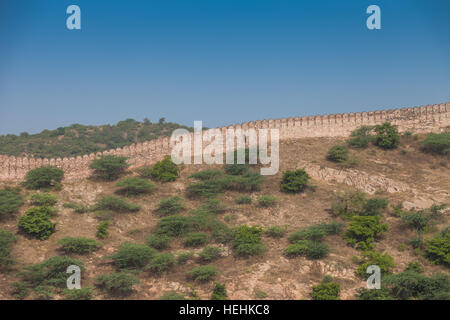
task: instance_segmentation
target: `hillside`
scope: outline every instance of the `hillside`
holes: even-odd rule
[[[435,279],[440,273],[447,275],[444,284],[448,282],[448,235],[447,240],[447,264],[430,259],[431,240],[442,234],[445,239],[449,225],[449,207],[432,207],[450,202],[450,178],[449,155],[424,152],[422,142],[427,135],[412,135],[408,133],[401,136],[398,148],[383,149],[370,143],[367,148],[349,148],[350,158],[354,162],[334,162],[327,159],[327,153],[334,145],[345,145],[345,140],[337,138],[309,138],[285,140],[280,142],[280,169],[277,175],[265,177],[258,189],[251,191],[236,191],[247,183],[226,174],[223,166],[189,165],[180,166],[178,180],[169,182],[150,180],[147,171],[131,170],[117,180],[84,179],[79,181],[63,182],[60,190],[49,190],[58,199],[55,205],[56,213],[49,218],[56,224],[56,230],[46,241],[27,236],[18,227],[18,222],[33,205],[29,200],[34,191],[21,188],[20,194],[26,201],[14,215],[0,221],[0,230],[7,230],[16,235],[17,241],[12,246],[11,256],[16,261],[0,283],[0,299],[15,299],[12,288],[15,281],[25,281],[18,273],[27,266],[43,262],[52,257],[62,255],[60,240],[66,237],[83,237],[99,241],[99,249],[86,254],[71,253],[67,255],[82,262],[85,270],[82,274],[82,287],[92,287],[93,299],[159,299],[166,294],[172,294],[163,298],[191,298],[210,299],[216,283],[225,284],[227,296],[231,299],[311,299],[314,286],[318,286],[327,274],[340,286],[339,299],[355,299],[359,288],[365,287],[365,277],[355,273],[363,263],[386,264],[386,273],[401,274],[408,268],[423,268],[423,273],[406,273],[411,277]],[[351,243],[347,236],[354,216],[377,216],[387,229],[375,238],[368,252],[380,252],[385,260],[365,261],[365,251]],[[316,256],[286,254],[286,248],[293,244],[305,243],[292,241],[294,232],[323,223],[333,223],[342,224],[342,231],[314,239]],[[127,242],[141,245],[139,250],[145,251],[151,235],[166,245],[151,253],[154,257],[140,266],[136,259],[129,274],[129,257],[111,258]],[[114,294],[98,285],[97,277],[118,272],[134,275],[139,281],[133,285],[133,290],[125,295]],[[213,169],[214,178],[205,184],[215,185],[229,181],[235,182],[214,194],[213,200],[192,195],[192,184],[202,182],[191,175]],[[304,169],[311,178],[304,192],[292,194],[281,192],[280,187],[284,171]],[[140,175],[155,186],[151,193],[133,196],[118,192],[117,182],[126,177],[136,177]],[[113,212],[101,209],[93,209],[101,197],[116,195],[141,208],[127,212]],[[172,215],[163,215],[157,210],[161,200],[175,196],[181,197],[185,208],[177,210],[176,221],[163,229],[160,223]],[[214,266],[218,272],[212,280],[196,281],[186,274],[193,268],[207,265]],[[41,287],[30,290],[24,297],[28,299],[49,298],[48,287]],[[220,254],[206,262],[200,253],[208,246],[219,248]],[[108,236],[103,239],[96,238],[98,225],[109,220]],[[352,199],[360,199],[357,190],[364,192],[363,199],[377,199],[362,209]],[[425,226],[419,231],[408,222],[409,216],[422,221]],[[239,241],[246,243],[246,249],[256,254],[238,255]],[[238,228],[243,225],[262,227],[263,233]],[[64,294],[58,290],[50,295],[56,299],[64,299]],[[408,298],[420,299],[431,298],[416,293]],[[183,230],[185,223],[194,223],[195,229]],[[441,298],[449,299],[448,285],[442,294]],[[337,210],[344,198],[348,206]],[[419,236],[421,240],[420,246],[411,241]],[[262,196],[276,197],[273,204],[268,197],[263,201]],[[388,256],[392,257],[393,264],[386,263]],[[329,253],[322,255],[321,248],[325,248]],[[369,213],[368,208],[374,209],[377,213]],[[387,206],[379,205],[387,200]],[[388,296],[392,300],[400,296]]]
[[[44,130],[40,133],[36,134],[29,134],[25,132],[18,135],[9,134],[0,136],[0,154],[14,156],[24,156],[40,158],[73,157],[123,147],[134,143],[147,141],[163,136],[169,136],[176,128],[193,129],[173,122],[165,122],[163,117],[158,123],[153,123],[148,120],[141,122],[131,119],[121,121],[114,125],[86,126],[87,125],[76,124],[66,127],[61,127],[54,130]]]

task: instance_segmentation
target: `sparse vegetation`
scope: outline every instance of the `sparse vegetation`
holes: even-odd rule
[[[188,234],[187,234],[184,240],[184,246],[189,247],[198,247],[203,245],[207,242],[209,237],[208,234],[204,233],[190,233]]]
[[[273,238],[282,238],[286,232],[286,229],[288,229],[284,226],[272,226],[268,228],[264,231],[264,233],[265,235]]]
[[[114,273],[106,275],[102,275],[96,278],[96,285],[101,289],[113,296],[125,296],[131,294],[133,291],[133,286],[139,282],[137,278],[133,275],[125,272],[117,272],[119,273]]]
[[[153,184],[144,179],[136,177],[128,177],[118,182],[116,185],[119,189],[117,192],[126,196],[136,196],[142,194],[147,194],[152,192],[157,187]]]
[[[83,287],[85,288],[75,289],[66,289],[63,291],[64,297],[65,295],[65,300],[91,300],[94,294],[92,287]]]
[[[213,290],[211,297],[212,300],[227,300],[228,297],[227,296],[226,288],[225,284],[217,283],[216,283]]]
[[[165,198],[161,200],[156,210],[155,210],[158,214],[166,216],[167,215],[172,215],[178,213],[184,209],[183,199],[182,198],[178,196],[174,196],[174,197]]]
[[[158,250],[165,249],[169,247],[169,244],[172,239],[173,238],[163,234],[152,234],[154,235],[149,236],[146,243],[150,247]]]
[[[100,239],[104,239],[108,237],[109,234],[108,230],[110,223],[109,221],[104,221],[100,223],[99,224],[97,227],[96,237]]]
[[[11,232],[7,230],[0,230],[0,271],[8,271],[11,267],[11,266],[15,264],[15,261],[11,255],[11,252],[13,244],[17,241],[17,237]]]
[[[270,196],[266,195],[264,196],[260,196],[258,199],[258,205],[262,207],[273,207],[277,202],[277,198],[274,196]]]
[[[98,210],[108,210],[120,213],[133,212],[139,211],[140,210],[140,206],[129,203],[125,200],[122,198],[115,196],[105,196],[100,199],[96,202],[95,209]]]
[[[156,253],[155,249],[154,249],[142,244],[138,244],[130,243],[126,242],[121,245],[119,249],[114,255],[110,256],[115,266],[120,269],[138,269],[143,268]]]
[[[21,207],[24,201],[19,189],[15,188],[4,188],[0,190],[0,219],[4,219],[9,217],[18,212],[19,208]]]
[[[428,134],[426,138],[421,142],[422,149],[424,152],[428,152],[443,155],[449,154],[450,152],[450,132],[446,132],[442,133],[432,133]]]
[[[199,256],[202,261],[208,263],[213,261],[216,260],[221,257],[221,254],[223,250],[218,247],[212,246],[206,246],[199,254]]]
[[[86,238],[80,237],[76,238],[72,237],[67,237],[58,241],[58,243],[61,247],[61,250],[68,254],[72,253],[79,254],[88,254],[93,252],[99,249],[100,243],[93,239]]]
[[[52,206],[56,204],[57,202],[57,197],[51,194],[47,193],[36,193],[31,195],[30,200],[31,204],[37,206]]]
[[[162,254],[155,254],[151,259],[149,263],[145,268],[147,270],[153,273],[160,274],[166,271],[167,271],[175,265],[176,261],[175,257],[170,253],[166,253]]]
[[[249,196],[239,196],[235,199],[235,203],[240,204],[251,204],[252,202],[252,198]]]
[[[187,275],[191,278],[196,281],[202,282],[212,280],[217,276],[219,272],[215,266],[207,265],[205,266],[199,266],[194,268],[187,272]]]
[[[372,134],[373,128],[372,126],[362,126],[357,129],[351,132],[350,137],[351,138],[346,141],[348,145],[354,148],[358,148],[360,149],[367,148],[370,142],[372,142],[374,138]]]
[[[317,259],[321,259],[327,256],[329,252],[328,246],[317,241],[305,240],[299,240],[292,243],[284,250],[284,254],[289,257],[305,256],[309,259],[313,260]]]

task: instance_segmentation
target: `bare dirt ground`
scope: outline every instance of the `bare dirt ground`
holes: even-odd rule
[[[372,176],[387,177],[395,183],[408,185],[405,191],[389,192],[381,188],[376,191],[376,196],[387,198],[392,205],[402,201],[406,207],[426,208],[435,203],[450,203],[450,171],[448,158],[426,154],[419,151],[417,141],[411,138],[403,138],[402,145],[398,150],[384,151],[374,147],[352,153],[360,158],[360,163],[354,169],[345,169],[325,159],[326,151],[339,140],[328,138],[311,138],[281,142],[280,148],[280,169],[277,175],[267,177],[260,191],[250,194],[254,200],[263,195],[274,195],[279,199],[276,207],[265,209],[255,205],[236,205],[233,200],[240,194],[227,191],[221,198],[230,209],[219,217],[232,226],[244,224],[264,226],[285,225],[289,234],[299,228],[333,220],[329,210],[336,192],[361,188],[365,186],[337,182],[332,179],[323,180],[314,176],[311,183],[317,187],[315,192],[311,191],[296,195],[283,194],[278,190],[283,170],[301,169],[306,164],[316,166],[320,169],[330,168],[343,172],[362,172]],[[288,244],[286,236],[279,240],[263,236],[263,241],[268,248],[266,254],[246,259],[234,257],[229,247],[223,246],[226,255],[213,263],[221,272],[216,281],[226,283],[229,299],[310,299],[311,287],[320,282],[324,275],[329,274],[342,286],[341,299],[353,299],[357,288],[364,286],[364,280],[355,275],[356,265],[351,258],[362,254],[348,245],[341,235],[328,237],[325,241],[331,248],[329,257],[318,261],[312,261],[301,257],[290,260],[282,255]],[[42,241],[28,238],[18,233],[17,220],[29,208],[26,204],[13,219],[0,222],[0,229],[7,229],[17,234],[19,239],[13,250],[12,254],[18,262],[14,271],[0,275],[0,299],[11,299],[10,284],[17,279],[16,273],[23,266],[38,263],[60,253],[57,244],[59,239],[71,236],[95,238],[98,221],[91,213],[79,214],[62,207],[64,203],[71,201],[93,204],[100,196],[114,193],[114,183],[102,183],[86,180],[76,183],[64,184],[62,190],[57,193],[59,201],[57,205],[59,212],[53,221],[57,222],[56,231],[48,240]],[[116,214],[112,220],[109,237],[102,241],[102,249],[86,256],[73,256],[85,263],[86,272],[83,276],[83,286],[91,286],[96,276],[114,271],[108,260],[103,257],[113,254],[124,241],[143,243],[161,217],[152,212],[162,198],[177,195],[183,196],[189,174],[211,166],[182,166],[180,179],[172,183],[158,183],[154,194],[130,199],[143,207],[138,213]],[[213,283],[198,284],[190,282],[184,273],[198,264],[193,260],[160,276],[156,276],[144,271],[139,276],[140,283],[135,286],[135,293],[125,299],[157,299],[167,291],[189,293],[191,284],[202,299],[209,299],[213,288]],[[402,272],[409,262],[421,260],[427,273],[448,272],[444,267],[432,265],[423,257],[415,255],[407,240],[415,234],[403,226],[400,219],[387,213],[382,217],[389,225],[389,230],[381,241],[376,244],[376,249],[391,254],[396,264],[394,272]],[[188,251],[179,240],[175,240],[167,250],[174,253]],[[448,209],[443,218],[428,237],[448,225]],[[191,209],[197,208],[203,201],[186,198],[186,204]],[[112,299],[96,290],[95,299]]]

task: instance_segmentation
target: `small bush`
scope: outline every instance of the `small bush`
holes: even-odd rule
[[[242,175],[236,176],[228,176],[221,180],[223,185],[223,189],[231,191],[244,192],[251,192],[259,190],[261,185],[264,180],[264,176],[258,173],[247,173]]]
[[[117,183],[115,187],[121,188],[117,192],[126,196],[136,196],[142,194],[146,194],[152,192],[156,186],[152,183],[151,183],[144,179],[136,177],[130,177],[122,180]]]
[[[193,255],[193,253],[191,252],[183,252],[179,254],[178,255],[176,259],[177,264],[181,265],[182,264],[186,263]]]
[[[450,153],[450,133],[441,133],[437,134],[435,133],[431,133],[427,135],[427,137],[421,142],[422,150],[425,152],[435,153],[438,154],[445,155]]]
[[[190,233],[188,234],[187,234],[184,240],[184,246],[189,247],[198,247],[205,244],[208,240],[209,237],[208,234],[202,233]]]
[[[377,251],[366,251],[363,255],[364,258],[357,270],[356,273],[361,276],[366,277],[367,273],[366,274],[367,268],[371,265],[375,265],[379,267],[382,275],[390,274],[391,270],[395,265],[392,257],[386,253],[387,254],[383,254]]]
[[[340,289],[340,285],[331,281],[329,278],[325,277],[320,285],[313,286],[312,299],[315,300],[339,300]]]
[[[225,284],[216,283],[212,293],[211,298],[213,300],[227,300],[228,297],[227,296],[226,288]]]
[[[113,255],[108,258],[112,259],[115,266],[120,269],[139,269],[145,266],[149,261],[156,253],[155,249],[154,249],[142,244],[135,244],[126,242],[122,244],[117,252]]]
[[[246,256],[257,255],[263,253],[266,249],[265,245],[261,242],[261,236],[263,232],[263,229],[254,226],[252,227],[243,225],[236,228],[233,241],[232,242],[232,246],[234,250],[234,254],[237,256]]]
[[[259,206],[264,207],[272,207],[276,204],[277,200],[277,198],[273,196],[262,196],[258,198],[258,202]]]
[[[170,216],[164,217],[158,221],[156,233],[159,235],[165,235],[171,237],[178,237],[183,235],[187,233],[191,228],[190,223],[191,221],[189,217],[178,215],[172,215]]]
[[[68,208],[70,208],[74,210],[74,212],[79,213],[86,213],[90,211],[90,207],[86,205],[74,203],[75,202],[64,203],[63,207]]]
[[[10,268],[15,262],[11,255],[12,248],[13,244],[18,240],[14,234],[7,230],[0,230],[0,271],[6,271],[10,269]]]
[[[24,298],[29,290],[33,290],[40,296],[45,295],[47,299],[53,294],[55,290],[59,290],[67,288],[67,281],[68,275],[66,271],[69,266],[74,265],[79,266],[82,276],[85,270],[83,263],[81,261],[65,256],[54,256],[41,263],[36,264],[24,267],[23,271],[19,273],[20,282],[14,285],[15,293]]]
[[[169,244],[172,239],[172,238],[166,235],[162,234],[161,235],[157,234],[153,234],[148,238],[146,243],[149,247],[160,250],[168,248]]]
[[[419,235],[417,236],[415,236],[409,240],[409,244],[415,249],[419,249],[423,247],[424,246],[424,242],[423,238]]]
[[[63,170],[53,166],[44,166],[28,171],[25,177],[25,180],[23,184],[27,189],[37,190],[38,189],[47,189],[55,187],[59,187],[60,184],[64,177],[64,173]]]
[[[243,175],[247,173],[248,173],[250,166],[247,164],[239,164],[233,163],[235,164],[226,164],[224,168],[225,172],[230,175],[235,175],[235,176],[239,175]]]
[[[196,281],[202,282],[211,280],[215,278],[218,274],[219,273],[216,267],[211,265],[208,265],[204,266],[199,266],[194,268],[187,272],[187,275],[191,278]]]
[[[355,148],[367,148],[368,144],[373,141],[373,137],[371,134],[373,130],[373,126],[362,126],[352,132],[348,141],[347,139],[347,144],[352,147]]]
[[[348,229],[345,233],[345,237],[350,245],[355,246],[359,249],[367,250],[373,248],[373,242],[388,230],[387,224],[380,224],[381,216],[353,216],[350,220]]]
[[[349,158],[349,151],[347,147],[345,146],[339,145],[335,145],[329,149],[327,155],[327,159],[333,162],[342,163],[348,160]]]
[[[426,244],[425,255],[432,263],[439,264],[443,265],[450,268],[450,233],[448,229],[443,232],[427,242]]]
[[[102,275],[96,278],[96,285],[100,288],[107,292],[111,295],[116,296],[123,296],[131,294],[133,291],[133,286],[139,282],[136,277],[128,273],[124,272],[114,273],[107,275]]]
[[[104,239],[108,237],[109,234],[108,229],[110,222],[108,221],[103,221],[97,226],[97,230],[96,237],[100,239]]]
[[[95,251],[99,249],[101,245],[97,241],[92,239],[79,237],[79,238],[66,237],[58,241],[58,244],[61,245],[61,250],[68,254],[72,253],[81,254],[87,254]]]
[[[234,233],[232,229],[228,227],[225,223],[219,223],[214,226],[214,227],[212,231],[212,237],[217,243],[221,243],[224,244],[229,242],[233,240],[234,236]]]
[[[48,193],[34,193],[36,194],[32,194],[30,198],[31,202],[32,205],[41,206],[52,206],[56,204],[57,203],[57,199],[56,196],[53,195]]]
[[[390,290],[386,288],[376,289],[376,290],[364,288],[359,288],[355,291],[357,291],[356,297],[360,300],[392,300],[395,298],[390,295]]]
[[[93,296],[94,293],[92,287],[84,287],[86,288],[76,289],[66,289],[63,291],[64,297],[65,295],[65,300],[91,300]]]
[[[189,197],[195,197],[210,198],[216,196],[224,190],[225,186],[225,181],[222,179],[218,180],[208,180],[187,184],[186,191]]]
[[[204,248],[199,254],[200,259],[204,262],[210,262],[219,259],[223,250],[217,247],[212,246],[208,246]]]
[[[400,136],[398,132],[397,126],[391,124],[387,122],[381,125],[377,125],[374,129],[376,133],[374,141],[374,144],[384,149],[392,149],[397,148],[400,143]]]
[[[175,292],[169,292],[160,297],[159,300],[186,300],[186,298],[183,294],[179,294]]]
[[[273,238],[282,238],[286,232],[286,229],[288,229],[284,226],[272,226],[268,228],[264,231],[264,233],[265,235]]]
[[[153,256],[149,263],[145,268],[147,270],[154,273],[160,274],[168,270],[174,266],[176,261],[174,256],[170,253],[166,253],[168,254],[157,254]]]
[[[210,180],[219,178],[223,177],[224,173],[222,171],[218,170],[204,170],[200,171],[191,175],[190,178],[194,178],[195,179],[204,181],[205,180]]]
[[[37,208],[32,208],[23,216],[19,219],[18,226],[21,231],[29,235],[37,238],[41,240],[46,240],[55,232],[55,228],[56,224],[52,223],[49,218],[49,214],[39,208],[49,208],[47,207],[35,207]]]
[[[329,252],[328,246],[319,242],[315,241],[307,240],[298,240],[291,244],[284,250],[284,254],[288,257],[305,256],[309,259],[313,260],[317,259],[321,259],[327,256]]]
[[[421,232],[425,229],[432,217],[424,212],[425,211],[421,211],[417,212],[409,212],[402,214],[401,213],[402,222],[410,228],[418,231]]]
[[[135,212],[140,210],[140,206],[129,203],[123,199],[119,197],[115,196],[105,196],[96,202],[95,209],[98,210],[110,210],[116,212],[122,213],[127,212]]]
[[[20,194],[20,190],[11,188],[4,188],[0,190],[0,219],[3,219],[9,217],[13,214],[17,213],[19,209],[23,203],[23,198]]]
[[[405,271],[410,271],[418,273],[422,273],[424,272],[424,268],[420,262],[412,262],[408,264],[408,265],[405,269]]]
[[[249,196],[240,196],[235,199],[235,203],[240,204],[251,204],[252,202],[252,198]]]
[[[223,213],[228,209],[226,205],[222,203],[222,201],[218,199],[209,199],[206,203],[202,204],[200,208],[201,209],[208,211],[212,213],[218,214]]]
[[[139,176],[140,177],[145,179],[149,179],[153,176],[151,174],[152,172],[152,168],[147,166],[143,166],[145,167],[138,168],[136,171],[136,172]]]
[[[294,171],[285,171],[283,174],[281,185],[280,187],[282,192],[289,193],[298,193],[304,191],[306,188],[311,177],[303,170],[296,170]]]
[[[295,232],[291,233],[288,238],[291,243],[295,242],[299,240],[307,240],[320,241],[324,238],[329,235],[338,234],[341,232],[343,225],[335,222],[331,222],[330,224],[323,223],[305,228],[300,229]]]
[[[155,211],[156,212],[161,215],[172,215],[178,213],[183,210],[185,209],[182,198],[178,196],[176,196],[167,198],[161,200],[158,207]]]
[[[381,215],[382,211],[386,209],[388,205],[388,201],[383,198],[375,198],[367,199],[364,193],[360,191],[345,193],[338,196],[332,206],[331,211],[334,216],[341,216],[345,218],[349,218],[354,215],[366,216],[370,216]]]
[[[177,166],[171,159],[168,155],[164,159],[156,163],[152,168],[152,170],[151,175],[153,180],[164,182],[169,182],[174,181],[178,178],[179,174],[179,170]]]
[[[89,167],[94,170],[94,175],[102,180],[111,181],[118,179],[120,175],[124,174],[129,165],[127,163],[127,158],[119,156],[111,155],[106,155],[94,160],[93,160]]]

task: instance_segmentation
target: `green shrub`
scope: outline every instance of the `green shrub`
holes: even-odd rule
[[[149,247],[160,250],[168,248],[169,244],[172,239],[172,238],[166,235],[162,234],[153,234],[148,238],[146,243]]]
[[[158,214],[163,215],[172,215],[178,213],[183,210],[185,209],[182,198],[178,196],[176,196],[167,198],[161,200],[157,209],[155,210]]]
[[[235,199],[235,203],[240,204],[251,204],[252,202],[252,198],[249,196],[240,196]]]
[[[183,294],[179,294],[175,292],[168,292],[159,298],[159,300],[186,300],[186,298]]]
[[[161,235],[165,235],[171,237],[177,237],[181,236],[185,234],[191,230],[191,226],[190,224],[191,220],[189,217],[178,215],[172,215],[170,216],[164,217],[158,221],[157,226],[156,234]]]
[[[152,183],[151,183],[144,179],[136,177],[129,177],[119,181],[116,185],[116,187],[121,188],[117,192],[126,196],[136,196],[142,194],[146,194],[152,192],[156,186]]]
[[[147,166],[143,166],[145,167],[141,167],[137,169],[136,168],[136,172],[139,176],[140,177],[145,179],[149,179],[153,176],[151,174],[152,172],[152,168]]]
[[[154,249],[142,244],[136,244],[127,242],[122,244],[117,252],[113,255],[108,258],[112,259],[115,266],[120,269],[139,269],[145,266],[149,261],[156,253],[155,249]]]
[[[355,291],[357,291],[356,297],[360,300],[392,300],[395,298],[390,295],[390,290],[386,288],[376,289],[377,290],[364,288],[359,288]]]
[[[54,187],[59,187],[60,184],[64,177],[64,173],[63,170],[53,166],[44,166],[28,171],[25,177],[23,184],[27,189],[31,189],[35,190],[40,189],[48,189]]]
[[[41,206],[52,206],[56,204],[57,203],[57,199],[56,196],[53,195],[48,193],[34,193],[36,194],[32,194],[30,198],[31,202],[32,205]]]
[[[373,248],[373,242],[388,230],[387,224],[380,224],[381,216],[353,216],[350,220],[348,229],[345,233],[345,237],[350,245],[355,246],[359,249],[367,250]]]
[[[343,163],[349,159],[349,151],[347,147],[342,145],[335,145],[328,150],[327,156],[326,158],[331,161],[339,163]]]
[[[450,268],[450,233],[448,229],[426,242],[426,246],[425,253],[426,257],[433,263],[443,265]]]
[[[64,297],[65,295],[65,300],[91,300],[93,296],[94,293],[92,287],[84,287],[86,288],[76,289],[66,289],[63,291]]]
[[[17,213],[20,207],[23,203],[23,198],[20,194],[20,190],[11,188],[4,188],[0,190],[0,219],[6,218],[10,216],[15,213]]]
[[[235,164],[226,164],[224,168],[225,172],[226,173],[230,175],[235,175],[235,176],[239,175],[243,175],[247,173],[248,173],[249,169],[250,166],[247,164],[239,164],[233,163]]]
[[[261,196],[258,198],[258,202],[259,206],[264,207],[271,207],[275,205],[277,201],[277,198],[273,196]]]
[[[78,237],[79,238],[67,237],[58,241],[58,244],[61,245],[61,250],[68,254],[72,253],[81,254],[87,254],[95,251],[100,248],[100,243],[93,239]]]
[[[89,167],[94,170],[94,175],[102,180],[111,181],[118,179],[122,174],[124,174],[129,165],[126,163],[127,159],[126,157],[111,155],[106,155],[94,160],[93,160]]]
[[[244,192],[251,192],[259,190],[261,185],[264,180],[264,176],[258,173],[247,173],[237,176],[228,176],[221,180],[223,183],[223,189],[231,191]]]
[[[209,199],[206,203],[202,204],[200,208],[201,209],[208,211],[212,213],[218,214],[223,213],[228,209],[226,205],[222,203],[222,201],[218,199]]]
[[[428,134],[426,138],[421,142],[422,150],[425,152],[435,153],[438,154],[445,155],[450,153],[450,132],[445,132],[447,133],[438,133],[440,134],[432,133]]]
[[[217,276],[219,272],[215,266],[207,265],[205,266],[199,266],[194,268],[187,272],[188,277],[192,278],[196,281],[208,281],[213,279]]]
[[[114,273],[107,275],[102,275],[96,278],[96,284],[97,286],[111,295],[116,296],[123,296],[131,294],[133,291],[133,286],[139,282],[137,278],[131,274],[124,272],[120,272],[118,273]]]
[[[110,210],[116,212],[122,213],[127,212],[135,212],[140,210],[140,206],[129,203],[123,199],[119,197],[115,196],[104,196],[103,198],[99,199],[95,205],[95,209],[98,210]]]
[[[18,224],[19,229],[26,234],[40,239],[41,240],[46,240],[55,232],[55,228],[56,224],[52,223],[49,218],[49,214],[44,210],[40,210],[43,208],[49,208],[47,207],[37,207],[35,208],[31,208],[24,216],[20,217]]]
[[[199,254],[200,259],[204,262],[210,262],[219,259],[223,250],[218,247],[210,246],[208,246],[204,248]]]
[[[397,148],[400,143],[400,136],[398,132],[397,126],[392,125],[388,122],[383,123],[385,124],[375,126],[376,136],[375,134],[374,144],[384,149],[392,149]]]
[[[234,236],[234,233],[232,229],[228,227],[225,223],[219,223],[214,226],[214,227],[212,231],[212,237],[217,243],[221,243],[224,244],[229,242],[233,240]]]
[[[164,159],[156,163],[152,168],[152,170],[151,175],[153,180],[164,182],[169,182],[174,181],[178,178],[179,174],[179,170],[177,166],[171,159],[168,155]]]
[[[309,259],[313,260],[316,259],[321,259],[327,256],[329,252],[328,246],[319,242],[310,240],[298,240],[291,244],[284,250],[284,254],[288,257],[305,256]]]
[[[409,240],[409,244],[415,249],[422,248],[424,244],[423,238],[419,235],[418,235],[416,236],[415,236]]]
[[[17,240],[16,236],[11,232],[7,230],[0,230],[0,271],[6,271],[10,269],[10,268],[15,262],[11,255],[12,247],[13,245]]]
[[[227,296],[226,288],[225,284],[217,283],[216,283],[212,293],[211,298],[213,300],[227,300],[228,297]]]
[[[208,234],[204,233],[190,233],[188,234],[187,234],[184,240],[184,246],[189,247],[198,247],[206,243],[207,242],[209,237]]]
[[[282,192],[289,193],[298,193],[304,191],[306,188],[310,179],[310,177],[305,170],[296,170],[294,171],[285,171],[283,174],[282,180],[280,188]]]
[[[363,255],[363,260],[358,268],[356,272],[359,275],[364,277],[367,276],[367,268],[371,265],[375,265],[379,267],[382,275],[390,274],[391,270],[395,265],[392,257],[386,253],[384,254],[377,251],[366,251]]]
[[[450,300],[450,277],[446,274],[435,274],[429,277],[426,276],[413,271],[405,271],[400,273],[389,275],[383,278],[383,283],[389,290],[392,296],[398,299],[407,300],[411,299],[426,300]]]
[[[373,141],[373,137],[371,134],[373,130],[373,126],[362,126],[350,133],[350,139],[346,141],[348,145],[354,148],[365,148],[367,147],[369,143]]]
[[[31,214],[40,213],[50,218],[56,215],[57,211],[55,208],[47,206],[41,206],[37,207],[31,207],[31,208],[27,210],[26,214]]]
[[[405,271],[410,271],[418,273],[422,273],[424,272],[424,268],[421,263],[416,261],[417,262],[410,262],[405,269]]]
[[[275,238],[282,238],[286,232],[286,229],[288,229],[284,226],[271,226],[264,231],[264,234],[270,237]]]
[[[72,209],[77,213],[85,213],[90,211],[90,207],[86,205],[74,203],[75,202],[71,202],[63,204],[63,207]]]
[[[204,170],[200,171],[191,175],[190,178],[194,178],[195,179],[204,181],[205,180],[210,180],[220,178],[222,178],[224,174],[222,171],[218,170]]]
[[[381,215],[381,210],[383,210],[387,208],[388,204],[388,200],[384,198],[372,198],[366,200],[363,206],[363,208],[362,212],[358,213],[359,215],[364,216],[370,216]]]
[[[168,254],[155,254],[151,259],[149,263],[145,268],[147,270],[154,273],[160,274],[166,271],[167,271],[174,266],[176,261],[174,256],[170,253],[166,253]]]
[[[364,193],[360,191],[350,192],[338,195],[336,199],[332,205],[331,211],[334,216],[341,216],[345,218],[348,218],[354,215],[366,216],[370,216],[381,215],[382,211],[386,209],[388,205],[388,201],[383,198],[375,198],[367,199]]]
[[[234,238],[232,242],[232,246],[234,250],[234,254],[237,256],[246,256],[257,255],[263,253],[266,249],[265,245],[261,242],[261,236],[263,232],[263,229],[254,226],[252,227],[245,225],[237,227],[234,234]]]
[[[414,212],[409,212],[402,214],[401,213],[402,222],[410,228],[422,232],[428,224],[432,217],[421,210],[422,211]]]
[[[299,240],[307,240],[320,241],[324,238],[329,235],[338,234],[340,233],[343,226],[344,225],[333,221],[329,224],[323,223],[312,226],[305,228],[300,229],[290,234],[288,238],[291,243],[295,242]]]
[[[100,239],[104,239],[108,237],[109,234],[108,229],[110,222],[108,221],[103,221],[97,226],[97,230],[96,237]]]
[[[179,254],[178,255],[176,259],[177,264],[181,265],[182,264],[186,263],[193,255],[193,253],[191,252],[183,252]]]
[[[339,300],[340,289],[340,285],[331,281],[329,278],[325,277],[320,285],[313,286],[312,297],[313,300]]]
[[[186,191],[189,197],[198,197],[209,198],[213,197],[217,195],[223,191],[225,186],[225,183],[223,179],[219,180],[208,180],[187,184]]]
[[[36,264],[24,267],[22,272],[19,273],[20,283],[14,285],[17,294],[25,297],[28,291],[31,290],[35,291],[39,295],[46,295],[48,299],[56,289],[60,290],[66,288],[68,275],[66,271],[69,266],[74,265],[79,266],[82,276],[85,270],[83,263],[81,261],[65,256],[54,256],[41,263]],[[47,289],[52,288],[52,291]]]

